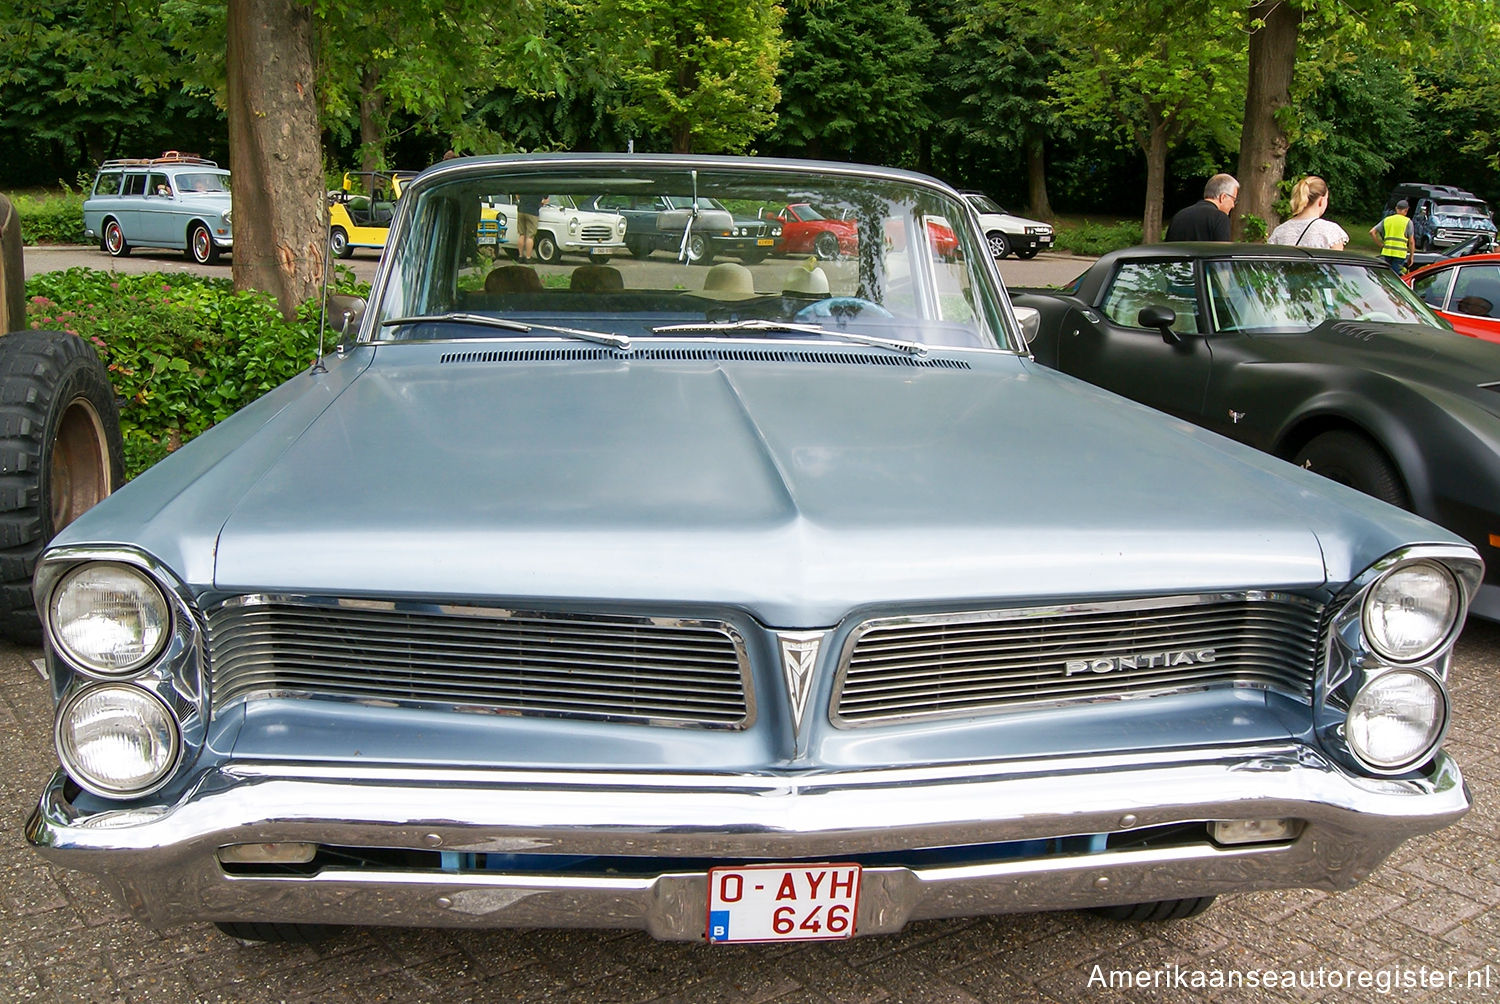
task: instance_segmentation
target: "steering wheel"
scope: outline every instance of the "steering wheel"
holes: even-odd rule
[[[853,296],[829,297],[816,301],[797,311],[793,318],[803,320],[821,318],[852,318],[868,311],[873,316],[889,318],[894,316],[890,311],[875,302]]]

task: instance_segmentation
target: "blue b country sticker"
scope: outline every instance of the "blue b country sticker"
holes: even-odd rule
[[[709,941],[728,941],[730,912],[726,910],[710,911],[709,918]]]

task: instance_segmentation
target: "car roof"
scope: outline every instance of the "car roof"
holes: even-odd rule
[[[1110,252],[1100,258],[1099,263],[1112,262],[1122,259],[1147,259],[1151,260],[1184,259],[1200,260],[1219,259],[1238,260],[1243,259],[1330,260],[1375,267],[1380,264],[1369,255],[1354,252],[1273,244],[1255,244],[1232,242],[1172,242],[1150,245],[1141,245]]]
[[[1500,265],[1500,253],[1486,253],[1446,259],[1440,259],[1426,264],[1409,272],[1406,276],[1411,277],[1444,268],[1473,264],[1495,264]]]

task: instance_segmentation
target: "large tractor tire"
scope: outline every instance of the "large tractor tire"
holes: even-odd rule
[[[56,533],[123,482],[123,448],[115,397],[105,369],[91,344],[76,335],[58,331],[22,330],[25,315],[11,312],[17,298],[24,309],[23,273],[19,265],[10,265],[12,241],[19,264],[19,227],[9,204],[0,195],[0,258],[7,262],[0,270],[1,330],[12,332],[0,337],[0,635],[22,644],[39,644],[42,635],[31,593],[31,580],[39,554]]]

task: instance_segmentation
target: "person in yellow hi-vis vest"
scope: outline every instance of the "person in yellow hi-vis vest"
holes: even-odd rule
[[[1380,247],[1379,253],[1383,261],[1399,276],[1411,266],[1415,250],[1413,227],[1408,215],[1410,205],[1403,198],[1396,203],[1394,211],[1369,230],[1372,237]]]

